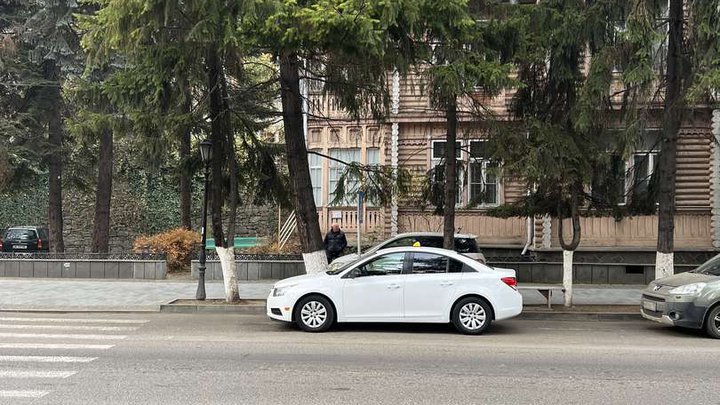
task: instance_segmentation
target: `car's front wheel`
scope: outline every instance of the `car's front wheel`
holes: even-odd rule
[[[706,320],[706,331],[712,338],[720,339],[720,305],[716,306],[710,311]]]
[[[333,324],[335,317],[333,306],[327,298],[319,295],[310,295],[299,300],[295,307],[294,319],[297,325],[303,330],[309,332],[323,332],[328,330]]]
[[[451,314],[451,321],[459,332],[466,334],[477,335],[482,333],[488,328],[492,321],[493,315],[491,307],[485,300],[475,297],[467,297],[456,303]]]

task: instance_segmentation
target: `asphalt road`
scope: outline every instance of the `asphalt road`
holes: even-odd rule
[[[324,334],[308,334],[260,316],[201,314],[46,314],[0,313],[0,404],[464,404],[718,404],[720,343],[697,332],[678,330],[647,322],[576,322],[513,320],[497,323],[483,337],[458,336],[450,326],[416,325],[348,325]]]

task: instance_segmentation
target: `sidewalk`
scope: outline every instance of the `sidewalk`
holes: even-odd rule
[[[164,280],[156,281],[71,280],[0,278],[0,311],[159,311],[160,306],[176,299],[191,299],[195,297],[197,283],[193,281]],[[605,306],[608,312],[607,306],[633,306],[639,306],[642,286],[638,285],[616,285],[610,286],[588,285],[575,285],[574,290],[574,304],[578,306]],[[243,281],[239,286],[241,299],[265,299],[275,281],[265,280],[256,282]],[[543,306],[546,300],[537,291],[522,291],[524,306]],[[207,299],[224,298],[224,291],[222,282],[206,282]],[[563,298],[561,294],[555,294],[552,302],[554,311],[562,309]]]

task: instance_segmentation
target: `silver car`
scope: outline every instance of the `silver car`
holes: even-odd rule
[[[366,251],[363,256],[372,254],[378,250],[396,247],[418,246],[427,247],[442,248],[443,244],[443,234],[436,232],[413,232],[409,233],[404,233],[382,242]],[[485,258],[479,249],[474,235],[464,234],[455,234],[455,251],[482,263],[485,264]],[[337,269],[345,265],[358,259],[358,255],[355,253],[342,256],[334,260],[331,264],[331,269]]]
[[[655,280],[643,291],[641,302],[641,313],[644,318],[670,325],[698,329],[704,328],[711,337],[720,339],[720,255],[717,255],[694,270]]]

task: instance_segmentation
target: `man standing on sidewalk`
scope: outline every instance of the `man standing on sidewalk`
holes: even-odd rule
[[[347,240],[345,235],[340,229],[339,223],[333,223],[330,230],[326,235],[324,241],[324,245],[326,253],[328,259],[328,263],[331,263],[332,261],[340,256],[347,245]]]

